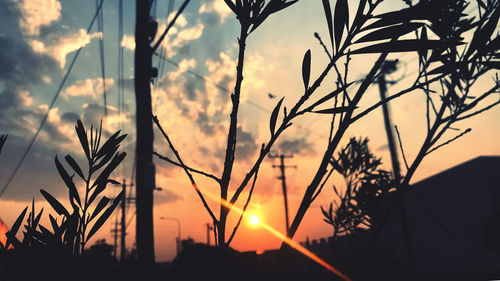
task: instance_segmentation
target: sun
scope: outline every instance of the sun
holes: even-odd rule
[[[249,217],[249,223],[253,226],[258,226],[260,222],[260,220],[258,216],[257,215],[253,215]]]

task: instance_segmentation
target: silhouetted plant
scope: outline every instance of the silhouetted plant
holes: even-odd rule
[[[332,225],[334,232],[334,239],[339,235],[353,234],[362,229],[367,229],[371,227],[372,223],[373,210],[379,201],[389,193],[395,190],[395,184],[391,176],[390,172],[380,169],[381,159],[374,156],[371,152],[368,145],[368,139],[359,139],[351,138],[350,142],[338,153],[338,157],[331,160],[332,170],[338,172],[345,180],[345,189],[342,191],[333,184],[333,189],[337,197],[327,208],[321,207],[325,222]],[[335,210],[333,207],[334,203],[336,206]]]
[[[421,151],[402,180],[403,186],[407,186],[411,177],[425,155],[440,147],[436,142],[450,126],[454,122],[473,116],[491,108],[500,102],[495,102],[472,113],[480,102],[498,91],[500,84],[498,79],[494,80],[495,85],[481,95],[474,98],[468,94],[473,84],[488,71],[499,67],[498,37],[492,38],[500,14],[497,1],[479,1],[479,18],[468,18],[464,11],[467,6],[467,1],[435,1],[425,0],[413,5],[411,1],[404,1],[411,6],[403,9],[379,14],[375,12],[383,0],[359,0],[354,18],[350,17],[348,0],[336,0],[333,15],[329,0],[322,1],[327,22],[330,45],[326,45],[316,33],[329,61],[316,79],[311,79],[311,68],[312,56],[309,50],[305,53],[302,64],[303,94],[291,109],[282,108],[283,98],[277,103],[270,116],[270,138],[261,148],[257,159],[231,197],[228,194],[235,154],[238,109],[243,75],[244,57],[247,37],[272,14],[285,8],[296,2],[281,0],[260,1],[240,0],[233,1],[225,0],[240,22],[239,49],[235,88],[231,96],[232,106],[223,171],[220,177],[186,166],[155,116],[154,120],[174,153],[176,161],[156,153],[159,157],[184,169],[197,193],[214,222],[219,247],[227,247],[233,239],[242,217],[226,240],[226,218],[244,189],[250,186],[249,194],[244,205],[245,211],[251,199],[260,166],[279,136],[290,126],[295,118],[305,114],[331,115],[330,133],[317,170],[306,189],[298,210],[286,236],[293,238],[306,212],[325,184],[329,177],[331,159],[349,127],[355,122],[383,104],[403,95],[417,91],[424,91],[427,104],[428,136]],[[417,77],[410,86],[367,108],[361,108],[360,104],[370,85],[376,81],[389,53],[414,52],[420,57]],[[192,173],[197,173],[216,181],[220,187],[221,200],[219,217],[215,216],[195,182]],[[349,79],[349,65],[352,59],[359,54],[378,54],[378,58],[367,70],[366,76],[360,81]],[[326,95],[314,98],[314,94],[332,68],[336,73],[335,87]],[[476,30],[469,44],[463,43],[464,33]],[[443,84],[442,96],[435,95],[434,84]],[[432,111],[437,116],[432,123],[430,116]],[[443,105],[438,109],[434,109],[439,101]],[[443,116],[448,108],[449,116]]]
[[[63,216],[60,224],[54,216],[49,214],[50,222],[53,230],[52,232],[45,227],[39,224],[43,209],[35,217],[35,205],[34,200],[25,226],[24,237],[22,241],[18,240],[16,235],[26,214],[28,207],[20,214],[7,234],[7,247],[11,244],[17,249],[23,249],[35,247],[45,247],[52,251],[62,250],[66,254],[73,256],[80,256],[84,254],[85,246],[90,239],[103,225],[110,216],[124,196],[123,191],[112,201],[108,197],[99,195],[106,189],[108,183],[119,184],[118,182],[110,178],[111,174],[122,161],[127,153],[116,152],[126,135],[120,135],[120,131],[116,132],[101,146],[101,139],[102,127],[94,130],[91,126],[90,139],[82,123],[79,119],[75,128],[81,145],[87,160],[88,168],[85,172],[70,154],[66,155],[64,159],[84,184],[84,196],[82,200],[75,184],[74,179],[75,174],[70,175],[56,156],[55,163],[57,169],[68,190],[70,204],[72,210],[70,211],[54,197],[42,188],[40,192],[58,215]],[[98,204],[93,204],[99,196],[100,198]]]

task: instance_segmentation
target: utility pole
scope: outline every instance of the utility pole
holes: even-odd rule
[[[137,211],[136,238],[137,252],[139,265],[146,268],[153,266],[155,258],[154,253],[153,208],[153,191],[155,186],[155,168],[152,157],[153,155],[153,129],[151,95],[151,79],[156,76],[156,72],[152,65],[152,51],[151,44],[156,34],[157,24],[151,17],[150,13],[152,2],[151,0],[136,0],[136,20],[135,41],[136,45],[134,61],[135,66],[134,73],[134,78],[136,106],[136,205]]]
[[[118,221],[116,218],[115,222],[115,226],[112,230],[111,228],[111,233],[113,234],[114,242],[114,246],[113,250],[114,256],[117,260],[118,258],[117,252],[118,244]]]
[[[384,122],[385,127],[388,141],[388,145],[391,157],[393,171],[395,179],[398,183],[401,177],[400,171],[400,167],[397,150],[395,143],[389,111],[389,106],[386,100],[387,84],[385,77],[385,75],[395,71],[398,60],[389,60],[384,62],[382,66],[381,73],[378,79],[378,83],[382,105],[383,114]]]
[[[121,242],[120,249],[121,247],[120,255],[120,259],[121,263],[124,263],[125,259],[126,247],[125,241],[126,229],[126,206],[127,202],[126,191],[126,181],[127,180],[123,179],[122,187],[122,191],[125,196],[124,197],[121,202],[122,213],[121,216]]]
[[[294,156],[292,155],[288,155],[280,154],[282,155],[274,154],[275,155],[271,154],[268,156],[271,158],[279,158],[280,160],[280,165],[273,165],[273,168],[280,168],[281,176],[277,178],[280,179],[282,183],[282,187],[284,200],[285,222],[286,228],[286,232],[284,233],[288,233],[289,227],[289,216],[288,209],[287,190],[285,172],[286,167],[287,168],[297,168],[297,166],[296,165],[290,166],[286,166],[285,163],[285,158],[291,158]]]
[[[388,145],[390,152],[394,177],[399,194],[400,205],[399,205],[402,221],[401,228],[403,233],[403,237],[408,257],[410,271],[415,271],[415,259],[409,231],[406,206],[403,195],[403,190],[408,187],[400,186],[401,174],[397,150],[395,144],[391,121],[390,119],[389,108],[386,98],[387,86],[387,82],[385,78],[385,75],[396,71],[398,60],[388,60],[383,63],[380,76],[379,75],[378,81],[379,89],[382,103],[382,107],[385,127],[388,140]]]
[[[210,232],[214,229],[212,225],[209,223],[207,223],[205,224],[206,228],[207,244],[209,247],[210,245]]]

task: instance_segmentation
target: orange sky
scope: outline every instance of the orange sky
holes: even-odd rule
[[[230,102],[228,95],[215,87],[213,83],[233,88],[236,59],[236,21],[224,5],[203,1],[188,9],[165,46],[169,51],[169,57],[180,63],[180,69],[170,68],[160,79],[164,85],[155,87],[153,94],[155,112],[187,164],[220,175],[223,163],[220,153],[225,148]],[[236,161],[233,176],[231,194],[257,156],[259,145],[269,139],[269,114],[280,97],[285,96],[284,105],[290,108],[302,93],[301,67],[303,54],[310,48],[312,53],[312,78],[317,77],[327,62],[322,48],[312,34],[318,31],[325,39],[327,32],[320,1],[300,1],[284,12],[273,16],[249,38],[240,111],[241,136],[247,136],[244,142],[245,158]],[[53,159],[55,153],[62,157],[68,153],[81,156],[72,122],[64,122],[65,113],[73,113],[87,122],[86,127],[103,117],[93,111],[101,101],[102,88],[96,75],[98,63],[95,52],[83,53],[82,67],[63,93],[62,98],[49,115],[48,124],[53,131],[42,131],[32,154],[51,153],[48,157],[25,163],[48,169],[23,179],[30,171],[23,169],[7,194],[22,190],[29,197],[37,195],[40,188],[59,193],[59,197],[65,200],[63,183],[58,178]],[[192,237],[199,242],[206,242],[205,224],[210,222],[210,218],[182,170],[166,165],[156,158],[157,167],[156,182],[164,190],[156,192],[158,199],[154,209],[156,259],[160,261],[171,260],[175,255],[175,241],[178,225],[173,221],[161,220],[161,216],[178,218],[181,222],[182,238]],[[306,187],[317,169],[322,151],[325,147],[329,123],[328,116],[303,116],[282,136],[276,147],[281,147],[285,141],[299,143],[299,148],[292,159],[287,159],[287,165],[298,165],[297,169],[287,169],[290,217],[292,221]],[[499,109],[495,108],[477,117],[459,123],[460,129],[472,128],[472,132],[430,155],[419,168],[413,178],[415,182],[447,168],[481,155],[500,155]],[[39,19],[45,20],[30,28],[20,24],[21,37],[35,51],[54,58],[56,67],[67,68],[67,62],[75,50],[75,36],[85,36],[82,26],[87,25],[88,15],[76,23],[64,17],[65,9],[44,18],[35,16],[37,12],[26,8],[19,23]],[[31,86],[18,93],[23,102],[20,108],[33,110],[33,116],[23,117],[25,131],[21,133],[9,128],[0,128],[0,133],[10,133],[0,161],[0,172],[5,175],[9,174],[21,153],[13,148],[19,138],[25,141],[33,135],[52,93],[45,89],[61,79],[57,77],[40,76],[41,85]],[[277,160],[264,160],[249,211],[282,233],[285,227],[279,172],[271,166],[278,164]],[[391,102],[392,120],[400,130],[407,158],[414,159],[425,134],[425,103],[421,93],[415,92]],[[336,174],[308,211],[295,237],[297,241],[327,237],[332,233],[331,227],[324,222],[319,206],[327,206],[334,198],[332,184],[342,185],[342,180]],[[384,148],[386,140],[380,109],[352,125],[343,139],[343,145],[351,137],[368,137],[373,153],[383,158],[384,168],[389,169],[389,152]],[[104,122],[112,130],[118,129],[119,120],[124,123],[124,132],[130,134],[122,147],[128,153],[124,170],[115,172],[114,178],[128,177],[133,158],[134,124],[134,97],[129,88],[126,96],[127,112],[119,114],[114,104]],[[280,240],[261,228],[254,228],[243,222],[231,246],[241,251],[279,248]],[[390,78],[406,77],[389,88],[389,95],[411,84],[417,65],[416,55],[407,53],[390,56],[402,60],[405,69]],[[18,198],[9,197],[0,199],[0,217],[10,226],[20,212],[30,201]],[[35,40],[44,40],[40,34],[40,26],[64,25],[75,32],[50,45],[36,44]],[[361,55],[353,58],[349,74],[352,79],[362,78],[374,57]],[[185,93],[193,81],[185,70],[200,71],[209,82],[193,90],[194,98]],[[133,29],[129,28],[123,43],[128,58],[127,75],[132,75]],[[202,192],[218,195],[217,185],[201,177],[195,177]],[[373,84],[360,106],[360,110],[378,101],[378,88]],[[114,216],[92,240],[105,239],[112,244],[111,228]],[[168,154],[168,148],[157,130],[154,149],[163,154]],[[328,93],[334,83],[334,75],[329,75],[315,97]],[[135,223],[131,222],[126,242],[130,247],[134,241]],[[92,33],[82,45],[97,46],[98,34]],[[228,231],[232,230],[238,215],[233,212],[228,221]],[[212,27],[203,16],[218,16],[219,22]],[[489,78],[480,82],[475,91],[480,91],[492,83]],[[116,90],[116,78],[107,78],[110,91]],[[207,199],[214,212],[218,215],[218,202]],[[56,0],[43,0],[69,7],[74,4]],[[51,210],[40,198],[37,202],[37,208],[45,207],[45,212]],[[182,56],[187,46],[194,46],[191,56]],[[68,139],[63,141],[55,140],[54,131]],[[119,191],[111,186],[107,195],[116,195]],[[204,55],[213,44],[221,48]],[[243,193],[236,205],[241,206],[247,193]],[[386,6],[396,5],[396,0],[390,0]],[[269,99],[267,93],[271,93],[279,98]],[[454,136],[452,132],[444,136],[445,140]],[[45,215],[41,224],[49,225]],[[132,207],[127,216],[131,217],[135,211]],[[116,12],[110,5],[105,11]],[[108,59],[115,51],[109,51]]]

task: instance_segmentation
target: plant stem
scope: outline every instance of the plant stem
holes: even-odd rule
[[[226,149],[223,173],[222,174],[220,187],[221,191],[220,213],[218,229],[218,240],[219,247],[225,247],[225,226],[227,217],[229,210],[225,205],[228,195],[228,190],[231,177],[232,169],[234,163],[237,132],[237,119],[240,100],[241,86],[243,79],[244,57],[245,53],[246,41],[248,34],[248,25],[241,25],[241,31],[239,41],[239,51],[237,69],[237,74],[235,88],[234,92],[231,96],[232,106],[232,111],[230,117],[230,123]]]

